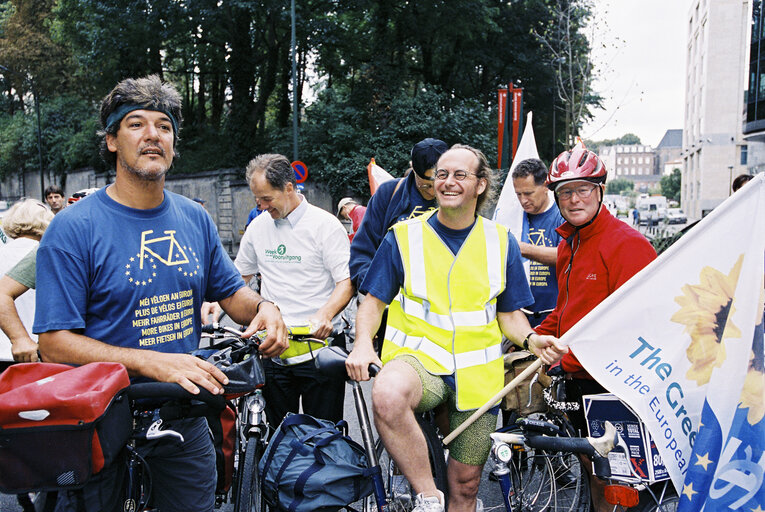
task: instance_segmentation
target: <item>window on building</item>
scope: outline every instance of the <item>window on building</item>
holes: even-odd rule
[[[742,145],[740,148],[740,165],[747,165],[748,157],[748,145]]]
[[[643,157],[638,157],[638,162],[639,164],[643,164]]]

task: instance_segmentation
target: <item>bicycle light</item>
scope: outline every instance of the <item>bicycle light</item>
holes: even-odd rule
[[[634,507],[639,503],[639,495],[638,490],[633,487],[615,484],[610,484],[605,486],[605,497],[607,502],[613,505],[619,505],[627,508]]]
[[[512,450],[508,444],[502,443],[497,443],[494,448],[494,454],[496,459],[503,463],[507,463],[511,460],[512,456]]]

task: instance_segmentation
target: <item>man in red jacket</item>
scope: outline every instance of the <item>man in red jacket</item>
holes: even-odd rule
[[[602,204],[607,171],[603,163],[596,154],[582,147],[576,147],[572,150],[561,153],[552,164],[547,179],[547,185],[553,192],[561,213],[566,222],[556,230],[564,238],[558,249],[556,268],[559,291],[556,308],[535,330],[539,333],[560,337],[590,311],[656,257],[656,252],[643,235],[622,221],[615,218]],[[562,356],[561,365],[571,380],[567,381],[567,399],[579,399],[580,395],[605,391],[582,367],[573,350]],[[579,422],[578,428],[584,428],[583,422]]]
[[[607,171],[603,163],[595,153],[580,146],[560,154],[551,165],[546,184],[553,191],[562,216],[567,221],[556,230],[564,239],[558,247],[556,269],[559,291],[555,309],[536,329],[536,333],[562,336],[577,322],[657,256],[651,244],[637,231],[622,221],[617,219],[602,205]],[[581,395],[606,392],[583,368],[572,349],[561,358],[561,365],[567,376],[566,385],[566,400],[581,402]],[[568,415],[575,427],[586,434],[586,426],[582,411],[574,411]],[[602,490],[593,489],[594,504],[604,497]]]

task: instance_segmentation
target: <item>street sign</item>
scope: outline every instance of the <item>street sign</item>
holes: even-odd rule
[[[308,174],[307,165],[301,161],[295,161],[291,164],[294,171],[297,183],[303,183],[307,180]]]

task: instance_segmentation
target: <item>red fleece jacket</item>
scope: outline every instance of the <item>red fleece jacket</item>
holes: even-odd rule
[[[556,230],[564,239],[558,247],[556,270],[558,282],[558,296],[555,310],[535,329],[538,334],[548,334],[560,337],[585,315],[650,262],[657,257],[656,252],[643,235],[625,223],[613,217],[606,208],[601,208],[593,223],[578,231],[568,221]],[[592,378],[583,368],[572,351],[563,356],[561,363],[563,369],[575,378]]]

